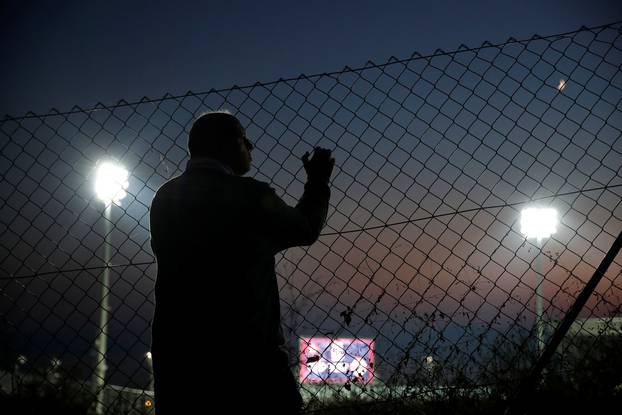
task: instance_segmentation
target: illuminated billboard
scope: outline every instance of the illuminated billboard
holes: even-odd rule
[[[370,383],[374,377],[374,339],[336,338],[315,338],[301,338],[300,343],[300,383],[315,383],[326,382],[341,383],[353,382]]]

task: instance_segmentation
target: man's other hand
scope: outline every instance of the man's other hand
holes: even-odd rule
[[[309,152],[306,152],[301,158],[304,167],[307,174],[308,180],[316,180],[321,181],[324,183],[328,183],[335,163],[335,159],[331,157],[333,151],[319,147],[315,147],[312,158],[309,161]]]

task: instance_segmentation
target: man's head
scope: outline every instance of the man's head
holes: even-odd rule
[[[195,121],[190,131],[188,145],[191,158],[208,157],[215,159],[229,166],[235,174],[241,176],[250,170],[252,157],[250,153],[253,147],[250,141],[246,138],[245,131],[238,119],[229,112],[210,112],[202,115]]]

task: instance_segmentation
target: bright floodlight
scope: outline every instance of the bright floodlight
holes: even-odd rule
[[[558,221],[557,218],[557,211],[552,208],[527,208],[521,211],[521,233],[525,235],[528,238],[535,238],[538,240],[548,237],[555,233]]]
[[[103,162],[99,164],[97,171],[95,185],[96,196],[108,206],[113,203],[119,205],[121,201],[126,195],[126,190],[129,186],[128,179],[129,172],[121,166],[110,162]]]

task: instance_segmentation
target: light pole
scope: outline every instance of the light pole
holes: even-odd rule
[[[539,251],[536,257],[536,276],[535,280],[536,288],[536,297],[535,302],[537,349],[540,355],[544,349],[544,337],[542,317],[543,311],[542,296],[541,294],[543,281],[541,252],[543,244],[542,240],[550,236],[556,232],[557,222],[557,211],[552,208],[546,208],[530,207],[521,211],[521,233],[528,239],[534,237]]]
[[[19,393],[18,389],[20,388],[23,381],[23,373],[21,373],[21,368],[28,362],[28,358],[23,355],[19,355],[16,360],[14,364],[14,369],[12,389],[12,393]]]
[[[154,390],[154,384],[153,367],[152,354],[149,350],[145,355],[148,364],[149,370],[149,390],[152,391]]]
[[[121,201],[126,195],[126,190],[128,186],[128,171],[121,166],[110,162],[99,162],[97,169],[95,187],[97,198],[105,204],[104,258],[105,266],[102,274],[100,303],[99,334],[96,341],[97,355],[97,362],[94,383],[96,387],[97,399],[95,411],[98,415],[104,413],[104,401],[105,397],[104,390],[107,367],[106,362],[108,317],[109,311],[109,290],[111,247],[109,238],[112,230],[111,213],[113,203],[119,205]]]

